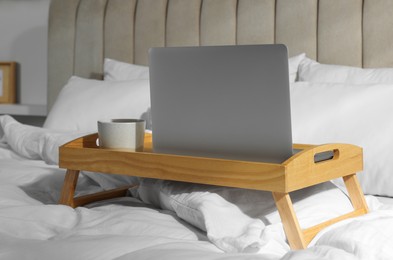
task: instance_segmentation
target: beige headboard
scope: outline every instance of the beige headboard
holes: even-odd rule
[[[72,74],[89,78],[102,78],[104,56],[131,63],[147,65],[147,50],[153,46],[220,45],[270,43],[285,43],[288,47],[290,56],[304,52],[310,57],[326,63],[368,67],[393,67],[393,0],[387,0],[52,0],[49,22],[48,103],[50,108],[61,88]]]

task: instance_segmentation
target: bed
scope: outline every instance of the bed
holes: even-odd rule
[[[393,170],[392,137],[393,124],[389,117],[392,111],[393,81],[392,17],[388,11],[393,7],[391,1],[353,0],[141,0],[52,0],[49,17],[48,62],[48,104],[50,111],[43,127],[24,125],[5,115],[0,118],[0,259],[333,259],[393,259],[393,178],[389,177]],[[96,131],[96,120],[118,117],[140,117],[146,120],[148,130],[154,128],[150,115],[148,67],[148,48],[159,46],[229,45],[238,44],[267,44],[284,43],[288,46],[293,136],[294,142],[314,144],[337,142],[360,145],[364,152],[364,171],[358,175],[370,212],[366,215],[339,222],[321,230],[305,250],[290,250],[279,215],[269,192],[87,172],[83,172],[79,177],[76,194],[81,195],[133,184],[125,197],[92,203],[75,209],[58,203],[66,171],[58,167],[58,146]],[[336,180],[290,194],[301,226],[307,227],[350,211],[352,207],[342,183]]]

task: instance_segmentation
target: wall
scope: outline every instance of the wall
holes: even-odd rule
[[[47,29],[48,13],[50,0],[0,0],[0,61],[15,61],[18,63],[17,88],[17,102],[23,104],[46,105],[47,101]]]

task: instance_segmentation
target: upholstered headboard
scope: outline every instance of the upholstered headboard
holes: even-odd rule
[[[391,13],[393,6],[393,0],[215,0],[52,0],[49,22],[48,103],[51,107],[60,90],[72,74],[89,78],[102,78],[104,56],[131,63],[147,65],[148,60],[147,53],[148,49],[153,46],[220,45],[270,43],[285,43],[288,47],[290,56],[304,52],[310,57],[326,63],[368,67],[393,67],[393,17]]]

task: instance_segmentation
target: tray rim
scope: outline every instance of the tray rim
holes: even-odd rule
[[[280,192],[289,192],[355,173],[363,170],[363,157],[362,148],[355,145],[338,143],[317,145],[299,144],[294,144],[294,148],[302,150],[282,163],[270,163],[234,160],[188,156],[156,153],[152,151],[152,134],[145,133],[145,148],[143,152],[135,152],[122,149],[105,149],[97,147],[96,140],[99,134],[93,133],[73,140],[59,147],[59,167],[76,170],[86,170],[90,171],[143,177],[224,186]],[[315,163],[313,159],[315,154],[324,151],[334,151],[334,156],[332,160]],[[188,164],[193,165],[188,168]]]

